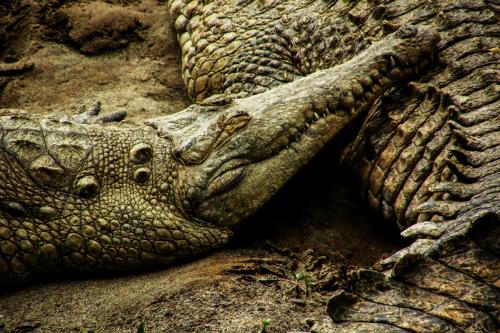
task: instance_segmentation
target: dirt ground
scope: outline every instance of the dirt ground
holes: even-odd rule
[[[41,283],[0,293],[0,332],[136,332],[143,321],[146,332],[258,332],[266,318],[271,322],[264,332],[310,332],[313,325],[326,319],[326,302],[340,287],[345,286],[346,276],[355,268],[370,266],[383,257],[404,245],[396,234],[369,212],[358,197],[355,184],[334,168],[333,149],[327,148],[258,213],[246,222],[228,248],[210,256],[162,270],[118,277],[50,277]],[[104,112],[127,111],[127,120],[140,121],[149,117],[178,111],[190,104],[180,74],[180,55],[164,1],[144,0],[83,1],[79,0],[8,0],[0,3],[0,108],[23,109],[32,113],[74,114],[100,100]]]

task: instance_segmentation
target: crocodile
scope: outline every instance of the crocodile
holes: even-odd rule
[[[339,137],[338,163],[357,177],[366,203],[415,242],[382,261],[382,269],[362,269],[350,275],[349,289],[337,292],[326,308],[332,320],[332,332],[495,332],[500,326],[499,258],[500,166],[500,135],[498,77],[498,4],[492,1],[284,1],[246,0],[192,1],[174,0],[168,4],[182,52],[182,74],[188,93],[197,103],[176,114],[147,120],[144,124],[125,122],[112,124],[122,116],[98,116],[98,107],[81,116],[39,119],[19,113],[0,116],[0,283],[5,285],[25,281],[38,275],[63,271],[94,272],[132,271],[175,262],[223,247],[244,219],[256,211],[331,140]]]

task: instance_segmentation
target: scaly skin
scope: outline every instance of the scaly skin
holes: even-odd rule
[[[487,332],[497,331],[500,320],[500,298],[498,280],[500,263],[498,246],[500,203],[500,125],[498,95],[498,5],[488,1],[405,1],[261,2],[243,1],[243,7],[234,7],[230,1],[220,1],[192,10],[194,1],[175,0],[171,8],[184,58],[182,72],[192,98],[203,99],[206,91],[243,96],[261,91],[266,81],[272,86],[341,62],[365,48],[369,39],[384,39],[384,32],[406,23],[431,26],[441,33],[442,40],[438,46],[440,62],[407,87],[393,90],[371,108],[340,157],[340,161],[345,167],[358,173],[365,197],[372,208],[404,231],[402,236],[416,238],[415,242],[384,261],[385,275],[372,271],[362,271],[352,276],[352,288],[333,297],[328,310],[336,324],[330,327],[331,331],[410,332],[474,331]],[[205,73],[214,63],[220,65],[213,72]]]
[[[18,280],[25,280],[34,274],[61,270],[90,271],[132,270],[141,267],[169,263],[215,249],[225,243],[236,226],[261,206],[327,142],[375,101],[378,96],[361,88],[360,100],[354,104],[348,96],[353,96],[349,85],[375,72],[384,79],[378,95],[396,84],[391,74],[391,63],[395,60],[409,64],[407,73],[411,74],[422,58],[430,55],[438,39],[433,31],[407,27],[353,60],[335,68],[319,71],[305,78],[264,93],[235,101],[224,107],[195,105],[174,115],[150,120],[147,125],[117,125],[78,124],[71,121],[35,120],[20,116],[0,116],[1,152],[0,182],[2,194],[0,222],[1,275],[3,284]],[[315,120],[315,112],[320,112],[322,116]],[[350,105],[349,112],[340,106]]]
[[[0,269],[3,284],[10,278],[25,278],[37,272],[71,269],[79,271],[106,270],[130,270],[149,263],[170,263],[182,257],[220,247],[229,238],[226,230],[195,224],[185,219],[176,204],[173,192],[177,187],[179,167],[171,158],[172,148],[168,141],[160,139],[155,131],[146,127],[115,128],[47,120],[38,121],[19,116],[5,116],[0,118],[0,127],[2,140],[0,178],[2,196],[0,221],[1,249]]]
[[[162,262],[169,262],[221,246],[241,220],[255,211],[332,138],[348,125],[360,124],[338,160],[358,174],[369,205],[403,230],[403,235],[417,239],[412,245],[385,260],[386,272],[365,270],[351,276],[352,287],[332,299],[327,310],[334,321],[332,331],[369,331],[378,332],[475,331],[492,332],[498,329],[500,297],[498,288],[500,188],[500,132],[498,106],[498,5],[489,2],[415,1],[286,2],[246,1],[185,2],[177,0],[169,4],[183,55],[183,74],[190,96],[206,106],[194,106],[176,115],[149,121],[150,127],[76,126],[82,135],[58,135],[70,139],[66,147],[61,139],[51,142],[51,133],[61,133],[26,120],[2,118],[2,167],[0,189],[6,193],[2,204],[1,257],[2,282],[23,279],[34,273],[60,269],[91,270],[131,269]],[[143,163],[134,163],[134,155],[149,145],[152,157]],[[441,42],[427,29],[416,30],[407,25],[429,26],[440,32]],[[60,144],[75,153],[57,155]],[[439,64],[431,55],[434,46],[439,52]],[[403,81],[411,77],[419,80],[404,87]],[[103,222],[117,229],[98,229]],[[398,34],[388,34],[404,24]],[[47,212],[56,214],[45,222]],[[373,40],[382,41],[369,47]]]

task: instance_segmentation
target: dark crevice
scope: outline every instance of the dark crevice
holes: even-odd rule
[[[360,199],[356,180],[334,165],[336,164],[336,145],[330,144],[326,148],[285,185],[266,205],[244,223],[238,231],[230,247],[254,247],[269,242],[281,248],[287,248],[295,252],[301,252],[311,247],[320,254],[336,258],[346,263],[365,266],[370,266],[376,261],[394,251],[408,245],[408,241],[402,240],[397,229],[381,220],[377,214],[365,209],[363,200]]]

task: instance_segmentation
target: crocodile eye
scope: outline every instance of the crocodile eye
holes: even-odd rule
[[[78,196],[85,198],[91,198],[95,196],[99,191],[99,185],[97,181],[94,176],[86,176],[81,178],[76,182],[75,187],[75,191]]]
[[[151,160],[153,153],[151,146],[145,143],[139,143],[132,148],[130,152],[130,157],[131,161],[135,164],[143,164],[148,162]]]
[[[135,171],[133,176],[135,181],[139,184],[144,184],[149,180],[151,172],[149,168],[142,167],[144,168],[140,168]]]

